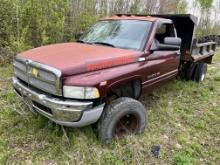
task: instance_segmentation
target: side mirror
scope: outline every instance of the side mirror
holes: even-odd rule
[[[154,42],[151,48],[152,51],[163,50],[179,50],[181,47],[182,40],[180,38],[174,37],[167,37],[164,39],[164,43],[159,43],[156,39]]]
[[[75,35],[75,39],[77,40],[81,39],[80,38],[83,34],[82,30],[81,32],[80,32],[76,34]]]
[[[182,40],[180,38],[174,37],[168,37],[164,38],[164,44],[170,45],[174,45],[181,46],[181,44]]]

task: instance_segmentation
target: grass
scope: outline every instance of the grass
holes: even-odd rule
[[[155,92],[152,96],[142,96],[141,101],[146,107],[148,111],[148,127],[143,134],[137,136],[133,135],[113,142],[112,144],[107,146],[100,144],[92,127],[64,129],[56,124],[49,122],[45,118],[32,115],[22,103],[17,98],[11,86],[12,67],[0,68],[0,164],[92,164],[148,164],[175,165],[208,164],[213,165],[220,164],[220,51],[215,56],[214,63],[209,68],[207,79],[202,83],[186,82],[174,80]],[[158,159],[151,156],[151,147],[154,145],[159,145],[161,149]]]

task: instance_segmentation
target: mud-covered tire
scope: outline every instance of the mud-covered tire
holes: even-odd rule
[[[205,63],[198,63],[196,68],[194,77],[194,81],[199,82],[200,82],[204,81],[207,71],[207,64]]]
[[[98,135],[101,142],[107,144],[111,142],[113,138],[116,138],[121,137],[128,134],[138,134],[142,132],[146,126],[146,110],[145,108],[139,101],[129,98],[122,97],[115,100],[105,107],[104,111],[98,123]]]

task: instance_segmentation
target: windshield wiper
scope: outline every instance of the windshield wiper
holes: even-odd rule
[[[109,43],[103,42],[92,42],[92,44],[96,44],[108,46],[112,47],[116,47],[114,45]]]

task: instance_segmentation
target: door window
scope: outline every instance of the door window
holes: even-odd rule
[[[169,24],[166,23],[162,24],[161,24],[157,30],[155,38],[159,43],[164,43],[164,38],[167,37],[175,37],[175,32],[173,24]]]

